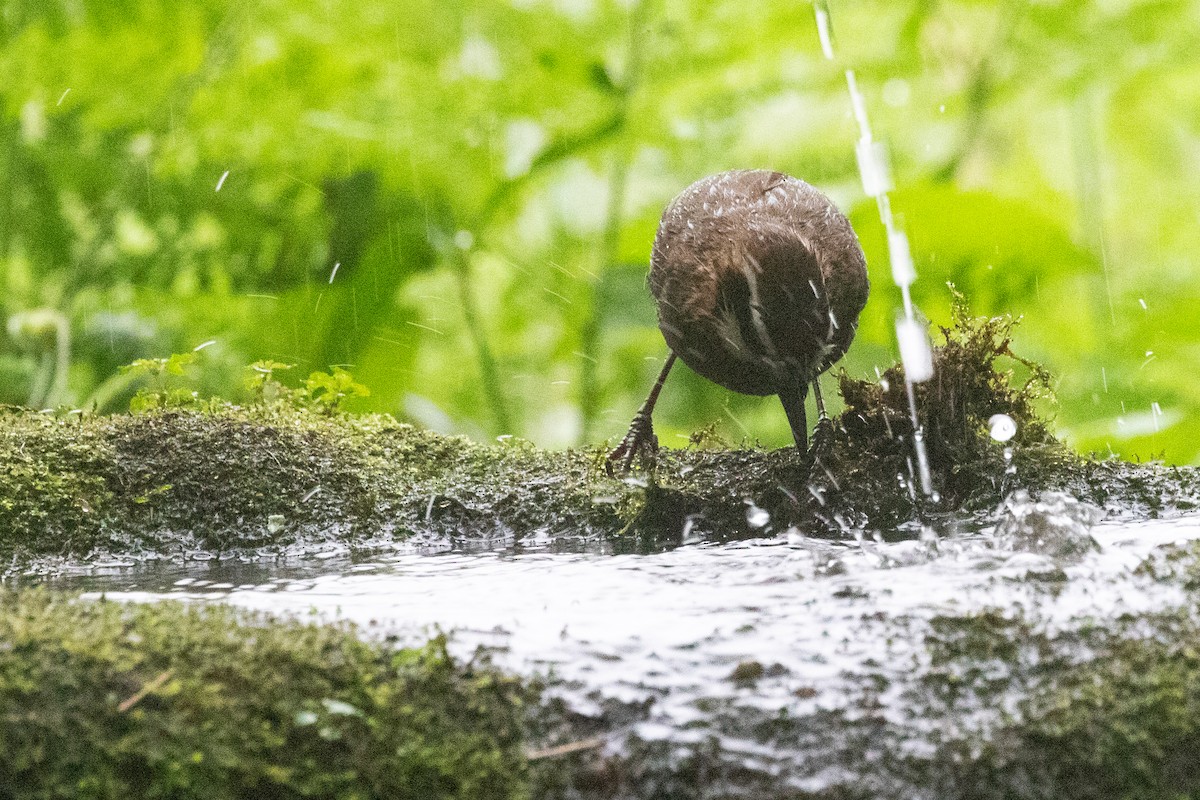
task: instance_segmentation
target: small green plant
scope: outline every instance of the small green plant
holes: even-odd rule
[[[197,392],[183,388],[167,388],[168,376],[185,376],[187,367],[195,363],[197,355],[195,351],[186,353],[177,353],[165,358],[152,358],[138,359],[131,363],[120,368],[121,373],[146,376],[153,382],[153,386],[140,389],[130,401],[130,412],[140,413],[161,408],[180,408],[195,405],[198,399]]]
[[[244,382],[245,388],[252,393],[253,400],[256,404],[263,405],[278,401],[294,401],[294,391],[285,386],[275,378],[275,373],[292,369],[295,365],[278,362],[269,359],[257,361],[246,367],[247,376]]]
[[[303,383],[303,396],[316,409],[330,416],[337,412],[342,401],[349,397],[365,397],[370,395],[369,389],[355,381],[350,373],[342,368],[334,366],[329,372],[313,372]]]
[[[304,381],[299,389],[289,388],[277,379],[276,374],[291,369],[295,366],[271,360],[259,360],[247,366],[243,386],[251,394],[250,405],[261,406],[282,403],[296,409],[311,409],[330,416],[338,413],[345,398],[370,396],[367,387],[355,381],[350,373],[341,367],[334,367],[328,372],[315,371]],[[130,401],[130,412],[137,413],[169,408],[177,409],[186,408],[201,410],[228,403],[218,398],[202,401],[196,390],[170,385],[173,378],[187,377],[187,368],[198,361],[195,351],[166,357],[139,359],[121,368],[122,374],[138,379],[148,379],[150,385],[140,389]]]

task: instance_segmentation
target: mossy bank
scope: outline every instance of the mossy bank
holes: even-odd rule
[[[415,649],[365,641],[351,628],[268,619],[220,606],[134,605],[95,601],[46,590],[0,591],[0,796],[11,798],[453,798],[524,798],[527,779],[521,748],[524,688],[490,669],[454,663],[440,639]]]
[[[1009,351],[1009,318],[971,319],[963,312],[935,352],[935,379],[915,386],[934,495],[921,491],[901,366],[888,369],[878,383],[840,380],[847,407],[815,461],[792,451],[701,449],[660,451],[655,468],[623,480],[605,475],[603,448],[545,452],[519,440],[482,444],[420,430],[386,416],[349,416],[265,400],[243,408],[216,400],[154,403],[145,412],[99,417],[82,413],[49,414],[11,408],[0,414],[0,558],[45,555],[83,556],[96,551],[174,553],[216,551],[329,541],[355,543],[381,536],[484,540],[537,534],[554,537],[607,536],[637,548],[677,542],[685,531],[725,538],[779,533],[793,527],[809,534],[838,536],[857,528],[891,533],[904,523],[942,513],[989,513],[1010,491],[1059,489],[1111,509],[1153,514],[1195,506],[1200,495],[1197,471],[1081,458],[1056,441],[1035,409],[1048,377]],[[1004,444],[988,436],[988,419],[1007,414],[1017,425],[1016,437]],[[1029,373],[1023,383],[1013,381],[1013,366]]]

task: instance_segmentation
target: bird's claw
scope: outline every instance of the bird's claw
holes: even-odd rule
[[[653,429],[649,416],[638,414],[634,419],[627,433],[619,445],[606,457],[605,470],[610,477],[627,474],[631,469],[635,458],[639,459],[644,469],[653,471],[658,447],[658,441]]]
[[[810,460],[814,463],[824,460],[831,452],[834,444],[834,426],[832,420],[824,415],[818,422],[813,432],[811,445],[807,454]]]

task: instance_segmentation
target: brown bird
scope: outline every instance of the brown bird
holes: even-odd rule
[[[806,395],[811,384],[821,420],[826,420],[817,377],[843,356],[853,339],[869,290],[865,259],[851,224],[826,196],[803,181],[775,171],[735,170],[704,178],[685,189],[666,207],[653,245],[649,285],[656,302],[660,328],[671,351],[659,377],[619,447],[608,456],[609,472],[618,461],[626,472],[639,452],[649,464],[657,447],[650,417],[664,382],[677,356],[696,372],[727,389],[751,395],[779,394],[799,450],[807,451]]]

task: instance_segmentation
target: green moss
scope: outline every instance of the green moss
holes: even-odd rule
[[[106,468],[113,460],[112,445],[96,427],[84,423],[77,417],[60,418],[7,407],[0,409],[0,552],[10,553],[34,542],[45,546],[40,552],[87,550],[103,537],[101,518],[113,501],[106,476]]]
[[[1012,317],[972,318],[961,297],[957,298],[954,327],[941,329],[942,343],[934,349],[934,377],[913,387],[934,487],[943,507],[971,510],[990,508],[1015,486],[1052,486],[1063,465],[1079,459],[1054,438],[1036,407],[1048,399],[1050,376],[1037,365],[1014,355],[1009,347],[1015,321]],[[917,484],[914,457],[914,432],[901,363],[887,369],[877,384],[842,376],[840,386],[847,405],[837,424],[841,435],[829,466],[837,473],[858,476],[874,492]],[[990,437],[988,421],[995,414],[1007,414],[1016,424],[1016,435],[1002,444]],[[926,502],[917,487],[908,503],[897,503],[894,518],[901,522]],[[1014,379],[1014,368],[1026,369],[1029,378],[1018,384]]]
[[[971,319],[963,308],[934,354],[935,378],[916,387],[937,499],[925,497],[914,485],[913,434],[900,365],[888,369],[879,384],[841,379],[847,405],[815,463],[793,450],[662,450],[654,473],[620,481],[604,475],[605,449],[547,452],[517,440],[488,445],[420,430],[386,416],[348,416],[309,410],[264,395],[246,409],[215,400],[134,415],[62,417],[8,410],[0,418],[0,558],[53,554],[77,556],[98,550],[176,552],[199,548],[213,550],[416,535],[506,540],[534,533],[562,537],[614,536],[621,548],[647,550],[678,543],[686,531],[716,539],[777,534],[793,526],[809,534],[838,536],[863,527],[893,535],[900,526],[930,512],[989,513],[1013,490],[1061,490],[1098,505],[1152,515],[1200,502],[1200,472],[1081,458],[1053,438],[1036,411],[1048,380],[1042,370],[1012,355],[1008,345],[1014,321],[1006,317]],[[987,421],[995,413],[1009,414],[1018,424],[1016,437],[1002,445],[988,436]],[[1026,369],[1029,379],[1015,384],[1012,369]]]
[[[949,718],[967,717],[976,709],[1010,709],[986,734],[941,740],[934,761],[907,765],[939,796],[980,800],[1011,797],[1082,798],[1194,798],[1200,790],[1200,762],[1194,757],[1200,742],[1200,627],[1191,611],[1185,610],[1100,621],[1053,634],[1021,617],[1007,617],[995,612],[935,620],[927,643],[933,663],[921,683],[929,695],[914,698],[918,714]]]
[[[208,411],[163,411],[107,417],[59,417],[12,411],[0,418],[0,498],[0,553],[83,555],[98,548],[167,552],[198,548],[222,550],[334,538],[352,541],[386,531],[402,537],[415,532],[483,536],[519,530],[586,531],[598,524],[611,529],[619,526],[613,505],[593,501],[595,467],[590,454],[545,452],[523,443],[492,447],[426,432],[384,416],[339,417],[280,407],[246,409],[216,405]]]
[[[493,671],[454,664],[440,639],[421,649],[394,649],[360,640],[351,629],[274,621],[225,608],[171,604],[133,605],[85,601],[47,591],[0,592],[0,796],[15,798],[197,797],[511,798],[524,796],[525,773],[521,746],[522,688]]]

